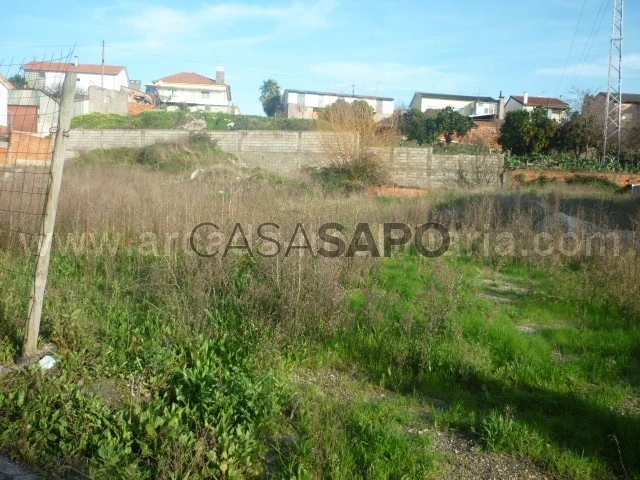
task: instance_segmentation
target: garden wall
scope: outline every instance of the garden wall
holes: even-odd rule
[[[326,165],[331,159],[331,152],[336,150],[336,145],[343,145],[359,141],[356,135],[308,131],[295,132],[289,131],[213,131],[207,132],[223,151],[233,154],[243,166],[258,167],[286,175],[297,174],[302,168]],[[501,184],[503,167],[503,155],[434,155],[432,148],[397,148],[378,148],[378,154],[389,170],[392,182],[397,185],[424,188],[453,183],[461,183],[497,186]],[[141,147],[156,143],[184,141],[188,139],[190,132],[181,130],[90,130],[74,129],[70,133],[66,154],[67,158],[73,158],[80,152],[100,148]]]

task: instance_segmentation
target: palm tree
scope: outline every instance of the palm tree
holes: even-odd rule
[[[264,113],[268,116],[273,117],[280,108],[281,99],[280,88],[276,80],[272,79],[265,80],[260,88],[261,94],[259,99],[263,106]]]

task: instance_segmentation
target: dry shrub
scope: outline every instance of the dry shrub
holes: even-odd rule
[[[367,103],[361,100],[357,100],[350,104],[344,101],[338,101],[322,111],[318,120],[318,127],[322,134],[322,146],[329,163],[316,171],[315,178],[332,188],[341,188],[349,191],[360,190],[369,185],[386,183],[390,175],[382,157],[384,150],[396,143],[397,133],[394,126],[382,128],[374,121],[373,110]]]

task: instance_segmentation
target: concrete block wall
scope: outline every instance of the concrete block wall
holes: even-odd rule
[[[296,174],[301,168],[325,165],[330,162],[331,151],[353,151],[358,145],[357,134],[342,134],[338,136],[330,132],[250,131],[214,131],[208,133],[212,139],[217,141],[221,149],[236,156],[241,164],[251,167],[258,167],[282,174]],[[398,148],[374,148],[379,158],[388,167],[392,183],[400,186],[426,188],[457,183],[488,185],[500,185],[504,158],[500,155],[477,156],[473,155],[448,155],[434,154],[432,148]],[[182,130],[71,130],[65,157],[71,158],[83,151],[99,148],[140,147],[156,143],[184,141],[188,139],[190,132]]]

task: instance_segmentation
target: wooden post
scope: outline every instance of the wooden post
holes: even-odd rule
[[[25,337],[22,350],[23,359],[33,355],[36,351],[48,272],[57,207],[64,167],[64,159],[68,133],[70,126],[73,110],[73,104],[76,88],[76,73],[67,72],[63,83],[58,122],[53,153],[51,163],[51,173],[49,186],[47,194],[39,244],[39,250],[34,280],[32,286],[28,317],[25,329]]]

